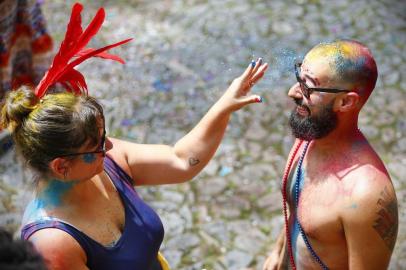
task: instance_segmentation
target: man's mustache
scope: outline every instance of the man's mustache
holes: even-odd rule
[[[301,104],[303,103],[303,99],[293,98],[295,103],[296,103],[296,105],[300,106],[304,106]]]
[[[299,106],[300,106],[307,110],[309,113],[310,115],[310,110],[308,106],[304,105],[303,104],[303,99],[293,98],[296,105]]]

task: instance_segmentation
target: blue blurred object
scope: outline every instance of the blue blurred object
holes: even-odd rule
[[[13,141],[9,132],[5,130],[4,130],[0,132],[0,157],[4,155],[6,153],[11,149],[13,145]]]
[[[153,87],[157,90],[163,92],[168,92],[172,90],[172,84],[168,82],[163,82],[162,80],[158,79],[157,80],[153,82]]]

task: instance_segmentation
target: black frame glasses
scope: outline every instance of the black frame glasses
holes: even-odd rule
[[[101,140],[100,146],[98,149],[98,150],[86,152],[72,153],[61,155],[57,156],[60,157],[68,157],[81,155],[88,154],[97,154],[101,153],[105,158],[106,152],[106,148],[105,143],[106,145],[106,131],[104,127],[103,134]]]
[[[349,90],[338,89],[330,88],[316,88],[307,86],[304,80],[301,79],[300,75],[299,70],[302,64],[300,61],[299,63],[295,63],[295,70],[296,78],[300,86],[302,92],[304,96],[308,99],[309,99],[312,92],[314,91],[321,92],[333,93],[348,92],[352,92]]]

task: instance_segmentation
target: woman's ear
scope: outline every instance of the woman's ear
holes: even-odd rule
[[[61,158],[55,158],[50,162],[49,167],[53,174],[59,179],[65,179],[68,172],[68,169],[69,168],[68,163],[70,162],[65,159]]]
[[[355,92],[349,92],[344,95],[339,99],[338,110],[342,112],[346,112],[354,110],[359,110],[360,100],[360,96]]]

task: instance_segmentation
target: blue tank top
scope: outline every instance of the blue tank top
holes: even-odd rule
[[[102,245],[91,238],[73,226],[58,219],[50,217],[43,220],[39,220],[28,224],[23,227],[21,234],[22,239],[27,240],[36,231],[46,228],[56,228],[64,231],[69,234],[81,245],[87,256],[87,266],[93,270],[127,270],[131,269],[138,270],[145,270],[160,269],[157,257],[159,249],[163,239],[164,233],[162,222],[158,216],[139,196],[133,187],[133,181],[129,175],[113,160],[110,157],[106,156],[104,163],[105,170],[111,179],[119,194],[124,205],[125,211],[125,223],[123,232],[121,238],[116,242],[114,246],[108,247]]]

